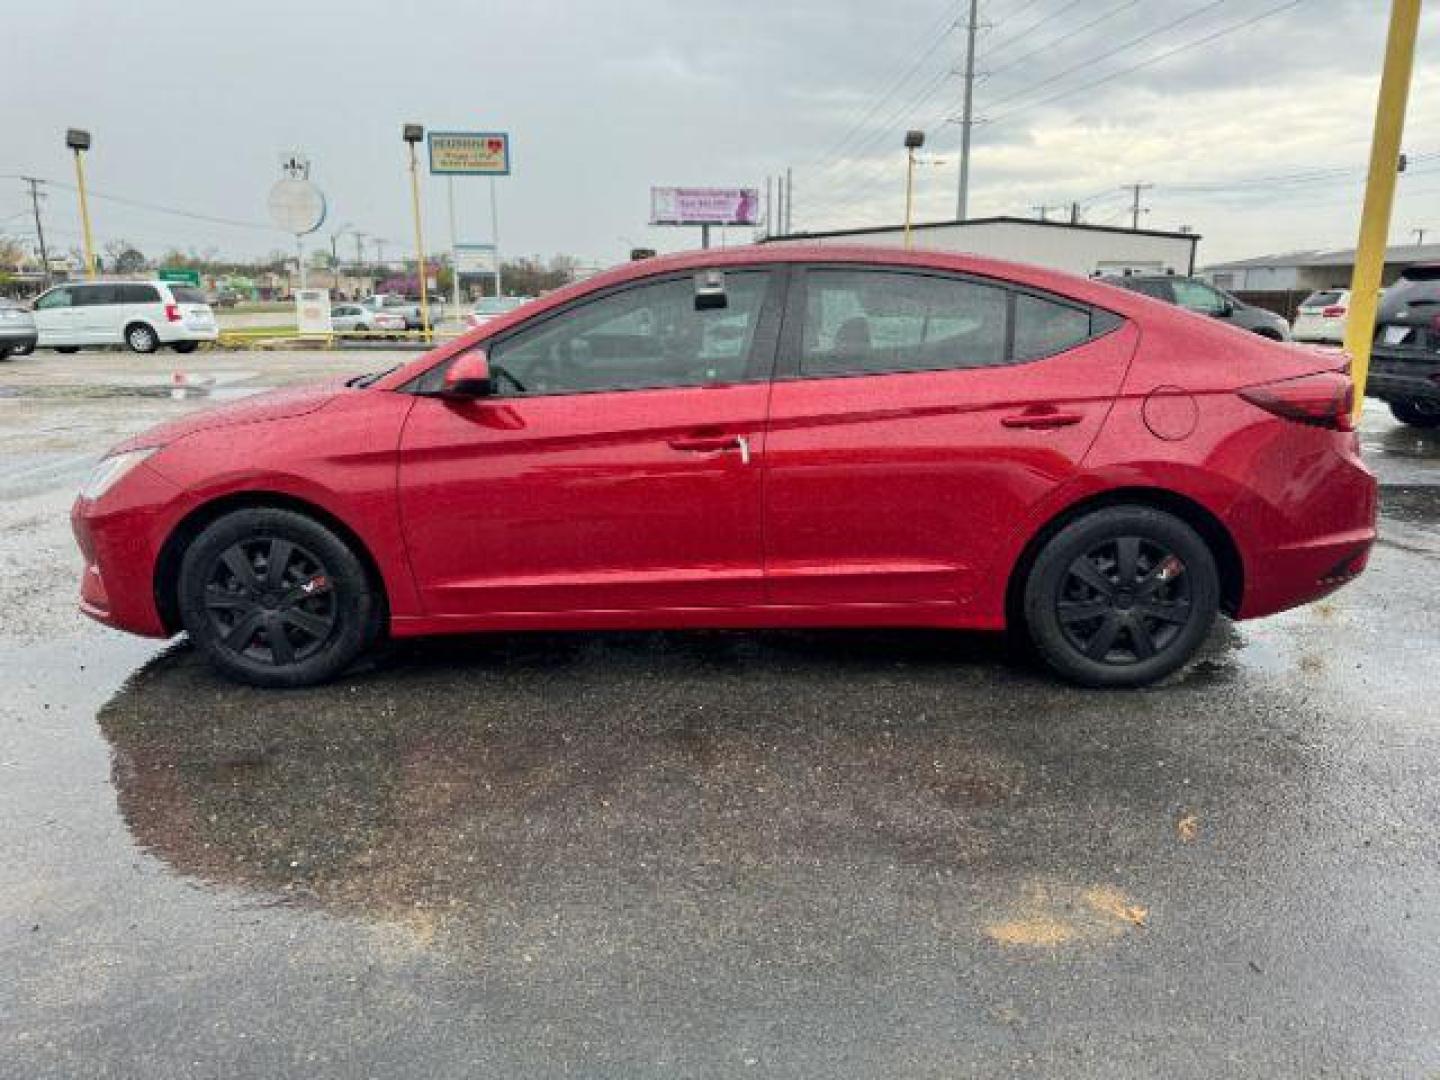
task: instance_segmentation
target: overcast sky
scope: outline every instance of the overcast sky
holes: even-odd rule
[[[0,234],[33,234],[21,173],[52,179],[43,213],[53,245],[75,246],[80,229],[63,129],[81,125],[95,135],[88,165],[98,243],[126,237],[152,256],[171,246],[257,256],[291,243],[267,225],[266,200],[282,150],[307,151],[332,215],[312,244],[344,225],[388,240],[392,254],[411,245],[401,123],[413,119],[437,129],[500,129],[512,132],[515,174],[499,181],[501,248],[509,254],[567,253],[610,264],[634,243],[672,249],[698,244],[695,230],[647,228],[649,185],[755,185],[792,166],[796,229],[897,222],[903,210],[903,129],[923,126],[939,163],[919,170],[919,219],[954,217],[959,135],[963,34],[954,0],[734,0],[713,4],[675,0],[403,2],[218,2],[46,0],[10,14],[0,121]],[[1283,0],[986,0],[982,5],[971,215],[1020,214],[1081,199],[1085,221],[1128,222],[1122,184],[1145,181],[1148,227],[1189,226],[1203,235],[1202,263],[1296,248],[1353,245],[1384,38],[1387,0],[1302,0],[1249,26],[1226,32],[1280,6]],[[1440,3],[1425,14],[1405,144],[1415,163],[1402,183],[1391,240],[1424,226],[1440,242]],[[489,240],[488,181],[456,181],[460,239]],[[425,178],[427,246],[447,245],[444,181]],[[133,201],[235,221],[224,225],[133,206]]]

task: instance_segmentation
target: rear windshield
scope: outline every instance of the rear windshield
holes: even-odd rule
[[[1411,266],[1403,271],[1401,280],[1412,281],[1433,281],[1440,280],[1440,263],[1420,266]]]
[[[1334,305],[1340,302],[1342,295],[1341,291],[1332,290],[1328,291],[1318,291],[1312,294],[1302,303],[1301,307],[1321,307]]]
[[[187,304],[206,304],[207,300],[205,294],[200,290],[194,287],[179,285],[171,285],[171,290],[177,302]]]

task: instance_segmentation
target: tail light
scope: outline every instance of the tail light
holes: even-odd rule
[[[172,303],[167,303],[164,308],[167,321],[172,322],[180,322],[182,318],[178,304]]]
[[[1347,307],[1336,305],[1334,306],[1328,306],[1322,309],[1321,316],[1325,318],[1338,318],[1346,315]]]
[[[1279,417],[1299,423],[1345,432],[1354,431],[1353,416],[1354,387],[1351,378],[1342,371],[1327,371],[1250,387],[1238,391],[1243,399]]]

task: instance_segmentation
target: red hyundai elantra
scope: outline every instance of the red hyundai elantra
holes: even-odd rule
[[[1262,616],[1321,597],[1362,571],[1375,535],[1376,481],[1361,462],[1351,421],[1352,385],[1339,356],[1276,343],[1124,290],[1062,274],[957,255],[864,248],[764,247],[688,254],[627,265],[514,311],[389,373],[266,394],[159,426],[118,446],[97,468],[72,511],[83,559],[82,610],[105,623],[143,635],[185,632],[223,673],[264,686],[297,686],[336,675],[378,637],[530,629],[875,626],[1023,629],[1054,670],[1084,685],[1127,686],[1156,681],[1191,658],[1221,609],[1237,619]]]

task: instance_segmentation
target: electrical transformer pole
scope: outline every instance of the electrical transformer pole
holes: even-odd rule
[[[963,112],[961,121],[962,131],[962,141],[957,200],[957,220],[964,221],[968,216],[969,176],[973,120],[973,93],[974,89],[976,38],[978,27],[978,0],[969,0],[969,14],[966,26],[966,62],[964,76]]]

